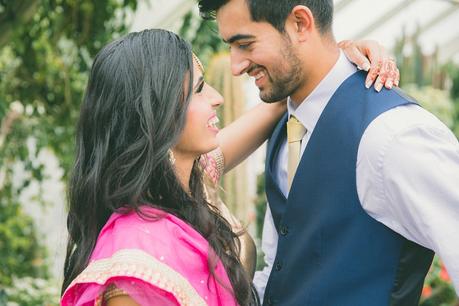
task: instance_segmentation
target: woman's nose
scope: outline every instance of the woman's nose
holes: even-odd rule
[[[216,108],[223,104],[224,100],[221,94],[214,88],[210,86],[210,100],[212,107]]]

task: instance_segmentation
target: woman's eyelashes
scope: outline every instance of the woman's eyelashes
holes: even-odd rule
[[[202,90],[204,86],[205,83],[202,79],[196,88],[195,93],[200,93]]]

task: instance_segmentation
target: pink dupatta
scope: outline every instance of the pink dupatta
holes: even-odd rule
[[[216,281],[211,275],[208,266],[208,255],[210,248],[207,241],[195,230],[189,225],[177,217],[154,208],[144,206],[141,211],[162,217],[158,221],[145,220],[134,212],[125,215],[114,213],[101,231],[88,266],[70,285],[66,290],[61,300],[61,305],[70,306],[103,305],[102,298],[104,292],[109,285],[114,285],[118,288],[123,290],[140,305],[238,305],[230,289],[223,288],[222,283],[228,288],[232,287],[222,263],[218,261],[215,272],[220,282]]]

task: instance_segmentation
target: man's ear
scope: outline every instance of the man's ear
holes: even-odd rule
[[[295,37],[298,42],[303,42],[307,41],[315,27],[315,22],[314,17],[310,9],[306,6],[300,5],[296,5],[292,10],[290,14],[287,19],[286,29],[291,36]]]

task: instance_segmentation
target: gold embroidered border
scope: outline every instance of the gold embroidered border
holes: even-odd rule
[[[85,283],[94,282],[102,285],[106,283],[109,278],[119,276],[135,277],[173,294],[181,305],[190,305],[194,306],[203,305],[207,305],[203,299],[185,277],[157,259],[143,251],[136,249],[123,249],[114,253],[112,257],[98,260],[91,262],[82,273],[80,273],[70,285],[69,289],[78,283]]]
[[[220,147],[217,148],[209,153],[208,154],[214,158],[216,162],[217,166],[217,170],[220,178],[224,173],[224,156],[222,151]]]

